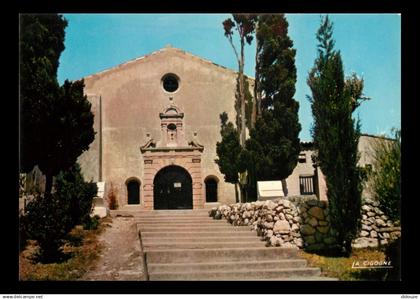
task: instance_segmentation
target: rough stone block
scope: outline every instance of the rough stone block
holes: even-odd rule
[[[308,221],[308,224],[312,226],[312,227],[316,227],[318,225],[318,221],[317,220],[315,217],[311,217]]]
[[[328,226],[318,226],[317,229],[318,231],[324,234],[326,234],[328,232],[329,228]]]
[[[276,233],[289,233],[291,228],[289,222],[284,220],[278,220],[275,224],[273,228],[273,232]]]
[[[364,230],[363,229],[360,233],[360,236],[363,237],[369,236],[370,233]]]
[[[314,236],[308,236],[304,238],[305,242],[308,244],[314,244],[316,241]]]
[[[306,224],[301,226],[301,234],[304,235],[311,235],[315,233],[315,229],[311,226]]]
[[[313,207],[308,210],[308,214],[310,214],[310,215],[315,217],[320,220],[324,220],[325,219],[324,214],[322,209],[317,206],[315,206]]]

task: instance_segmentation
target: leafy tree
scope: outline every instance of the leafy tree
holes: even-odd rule
[[[235,189],[236,201],[239,202],[238,192],[237,187],[238,189],[240,166],[239,159],[242,149],[240,145],[239,138],[239,134],[234,126],[232,122],[228,122],[228,116],[226,112],[225,112],[220,115],[221,125],[221,132],[222,140],[216,144],[216,151],[219,158],[216,161],[219,167],[221,173],[223,173],[225,182],[231,183],[235,185]]]
[[[67,169],[73,165],[80,154],[89,148],[89,144],[94,140],[93,117],[91,106],[83,92],[84,85],[83,81],[70,82],[66,81],[61,88],[57,81],[57,71],[60,55],[64,48],[64,30],[68,22],[60,15],[21,15],[20,20],[20,127],[20,167],[22,172],[29,172],[36,164],[46,177],[45,193],[48,198],[51,191],[53,177],[63,170]]]
[[[342,61],[340,52],[334,50],[333,25],[327,16],[321,20],[321,25],[316,36],[319,42],[318,47],[318,56],[313,67],[308,76],[307,82],[312,92],[311,103],[314,120],[312,131],[316,153],[316,162],[321,168],[326,177],[327,193],[329,203],[331,226],[337,233],[338,244],[344,254],[349,255],[352,249],[351,242],[357,235],[360,223],[361,195],[361,188],[360,175],[357,163],[359,158],[357,149],[360,132],[360,122],[353,119],[352,114],[355,108],[355,103],[361,95],[363,85],[358,92],[350,88],[354,84],[345,81]]]
[[[284,189],[287,193],[284,179],[288,177],[296,166],[300,149],[300,141],[298,137],[301,128],[298,118],[299,103],[293,98],[295,93],[296,75],[295,59],[296,51],[293,47],[293,43],[288,34],[288,23],[283,13],[279,15],[263,15],[258,18],[257,42],[257,49],[256,84],[256,91],[259,95],[254,96],[258,99],[258,108],[259,112],[246,147],[249,152],[249,171],[254,174],[254,179],[249,181],[252,190],[255,190],[256,179],[261,180],[283,180]]]
[[[401,196],[401,134],[400,130],[394,130],[394,140],[384,139],[376,139],[373,148],[374,153],[373,156],[373,168],[371,175],[373,194],[374,198],[379,202],[382,209],[393,221],[400,220]]]
[[[239,99],[240,109],[236,109],[240,112],[237,117],[241,120],[237,122],[239,126],[237,127],[240,134],[240,142],[241,146],[245,146],[246,134],[246,102],[245,90],[244,65],[245,61],[244,56],[244,52],[245,42],[250,45],[253,39],[253,33],[255,29],[256,16],[251,14],[232,14],[234,21],[230,18],[226,19],[223,24],[225,35],[228,39],[234,51],[238,64],[238,87],[237,98]],[[233,28],[236,28],[239,36],[240,48],[239,54],[233,42]]]

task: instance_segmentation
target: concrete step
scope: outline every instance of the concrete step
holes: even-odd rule
[[[214,243],[233,242],[253,242],[266,243],[258,237],[254,236],[236,236],[235,232],[235,236],[227,237],[219,237],[217,236],[213,237],[209,237],[198,235],[193,237],[187,236],[184,234],[179,234],[174,237],[170,236],[166,237],[162,237],[161,235],[147,236],[142,236],[143,243],[147,242],[151,242],[153,241],[165,244],[165,242],[169,244],[175,242],[210,242]]]
[[[183,249],[163,250],[144,250],[147,263],[196,263],[205,261],[208,262],[225,262],[248,261],[260,261],[278,259],[296,259],[298,251],[294,248],[269,247],[261,248],[254,248],[242,247],[244,248],[224,249],[193,249],[187,250]]]
[[[194,221],[170,221],[166,220],[158,221],[150,221],[138,220],[140,221],[136,221],[136,223],[142,226],[152,226],[152,225],[156,226],[161,225],[159,226],[165,225],[184,226],[188,227],[193,226],[213,226],[228,227],[232,227],[230,224],[222,222],[213,222],[204,220]]]
[[[201,222],[201,221],[217,223],[225,223],[231,225],[225,220],[214,220],[210,218],[206,217],[157,217],[137,217],[137,216],[132,219],[136,222],[142,221],[145,222],[159,222],[163,221],[172,222],[170,221],[177,222]]]
[[[270,269],[299,268],[306,267],[307,263],[305,259],[291,259],[287,260],[269,260],[265,261],[231,262],[207,263],[177,263],[155,264],[148,264],[148,271],[152,273],[156,272],[160,273],[183,272],[212,271],[228,271],[249,270],[247,271]]]
[[[176,242],[166,243],[151,241],[146,239],[142,244],[144,251],[153,250],[161,250],[170,249],[168,250],[177,249],[202,249],[221,248],[225,249],[236,248],[242,248],[246,247],[251,248],[266,248],[265,243],[257,240],[255,240],[252,242],[206,242],[199,241],[189,242]]]
[[[212,238],[214,237],[227,238],[248,237],[257,237],[256,231],[215,231],[217,232],[211,231],[173,231],[169,232],[166,228],[164,231],[140,231],[141,237],[143,239],[150,237],[155,238],[164,238],[171,237],[176,238],[180,237],[193,238],[198,238],[203,237],[208,238],[208,237]]]
[[[286,268],[284,269],[275,269],[255,270],[251,271],[247,270],[227,271],[200,271],[185,273],[187,272],[173,272],[169,273],[161,272],[149,272],[149,279],[152,280],[240,280],[244,279],[248,280],[259,279],[280,279],[294,277],[311,277],[320,275],[320,268]]]
[[[137,224],[137,228],[140,230],[143,230],[151,228],[160,229],[179,229],[187,231],[192,230],[190,229],[211,230],[215,229],[222,230],[245,231],[249,231],[252,230],[248,227],[231,227],[228,225],[224,224],[218,225],[220,224],[211,224],[213,223],[207,224],[205,223],[201,224],[184,224],[178,223],[174,224],[168,223],[169,224],[163,223],[159,224]]]
[[[208,226],[198,226],[194,227],[188,226],[173,226],[169,225],[165,226],[153,226],[155,225],[147,226],[142,226],[138,225],[137,227],[142,233],[145,232],[201,232],[232,232],[247,231],[245,232],[251,231],[249,227],[228,227]]]
[[[122,215],[128,215],[128,214],[136,216],[176,216],[174,217],[181,216],[202,216],[209,217],[209,210],[205,209],[206,210],[161,210],[147,211],[143,210],[127,209],[122,209],[118,210],[110,210],[110,212],[111,216]]]
[[[190,213],[192,214],[155,214],[135,213],[130,213],[135,217],[154,218],[165,218],[163,217],[169,218],[173,218],[177,219],[182,218],[191,218],[193,219],[198,218],[209,219],[217,221],[228,221],[225,219],[214,219],[207,214],[202,213],[196,214]]]
[[[278,278],[266,278],[246,279],[241,279],[241,281],[245,281],[249,280],[250,281],[338,281],[338,279],[336,278],[327,277],[319,276],[311,276],[305,277],[294,276],[296,277]]]

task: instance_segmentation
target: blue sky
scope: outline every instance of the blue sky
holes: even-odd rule
[[[70,25],[66,28],[65,49],[60,58],[58,77],[60,84],[66,79],[75,80],[158,50],[168,44],[232,69],[237,70],[237,64],[231,47],[224,35],[221,23],[231,15],[225,14],[64,14]],[[401,128],[401,16],[396,14],[329,14],[334,24],[334,37],[336,41],[336,49],[341,51],[346,76],[354,72],[366,79],[364,93],[372,98],[355,111],[362,123],[362,132],[370,134],[389,134],[392,127]],[[299,118],[302,126],[300,136],[301,140],[311,140],[310,129],[313,122],[310,106],[306,96],[311,94],[305,81],[316,57],[316,40],[315,35],[320,23],[320,14],[286,14],[289,24],[289,34],[297,50],[296,63],[298,74],[295,98],[300,104]],[[245,72],[254,77],[254,60],[255,50],[253,44],[246,47]]]

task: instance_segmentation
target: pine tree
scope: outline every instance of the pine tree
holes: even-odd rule
[[[308,97],[311,103],[314,122],[312,133],[316,150],[316,162],[326,177],[327,193],[329,204],[331,226],[337,233],[337,240],[342,252],[348,256],[351,252],[351,243],[358,233],[361,203],[361,187],[360,174],[357,164],[359,158],[357,149],[360,132],[360,122],[352,119],[352,113],[356,107],[355,104],[361,95],[361,89],[350,88],[355,82],[345,81],[342,61],[340,52],[334,50],[333,25],[327,16],[321,20],[321,25],[316,35],[318,42],[318,56],[308,78],[307,82],[312,92],[312,97]]]
[[[254,128],[250,131],[250,138],[247,142],[246,148],[249,161],[248,171],[254,175],[250,177],[249,183],[251,190],[256,190],[256,180],[283,180],[284,189],[287,193],[284,179],[288,177],[296,166],[300,149],[300,141],[298,137],[301,128],[298,118],[299,103],[293,98],[295,93],[296,75],[295,59],[296,51],[293,47],[293,43],[288,34],[288,24],[284,14],[278,15],[265,15],[258,17],[257,46],[256,84],[255,97],[259,103],[255,105],[258,111]],[[256,196],[255,191],[252,196]]]

